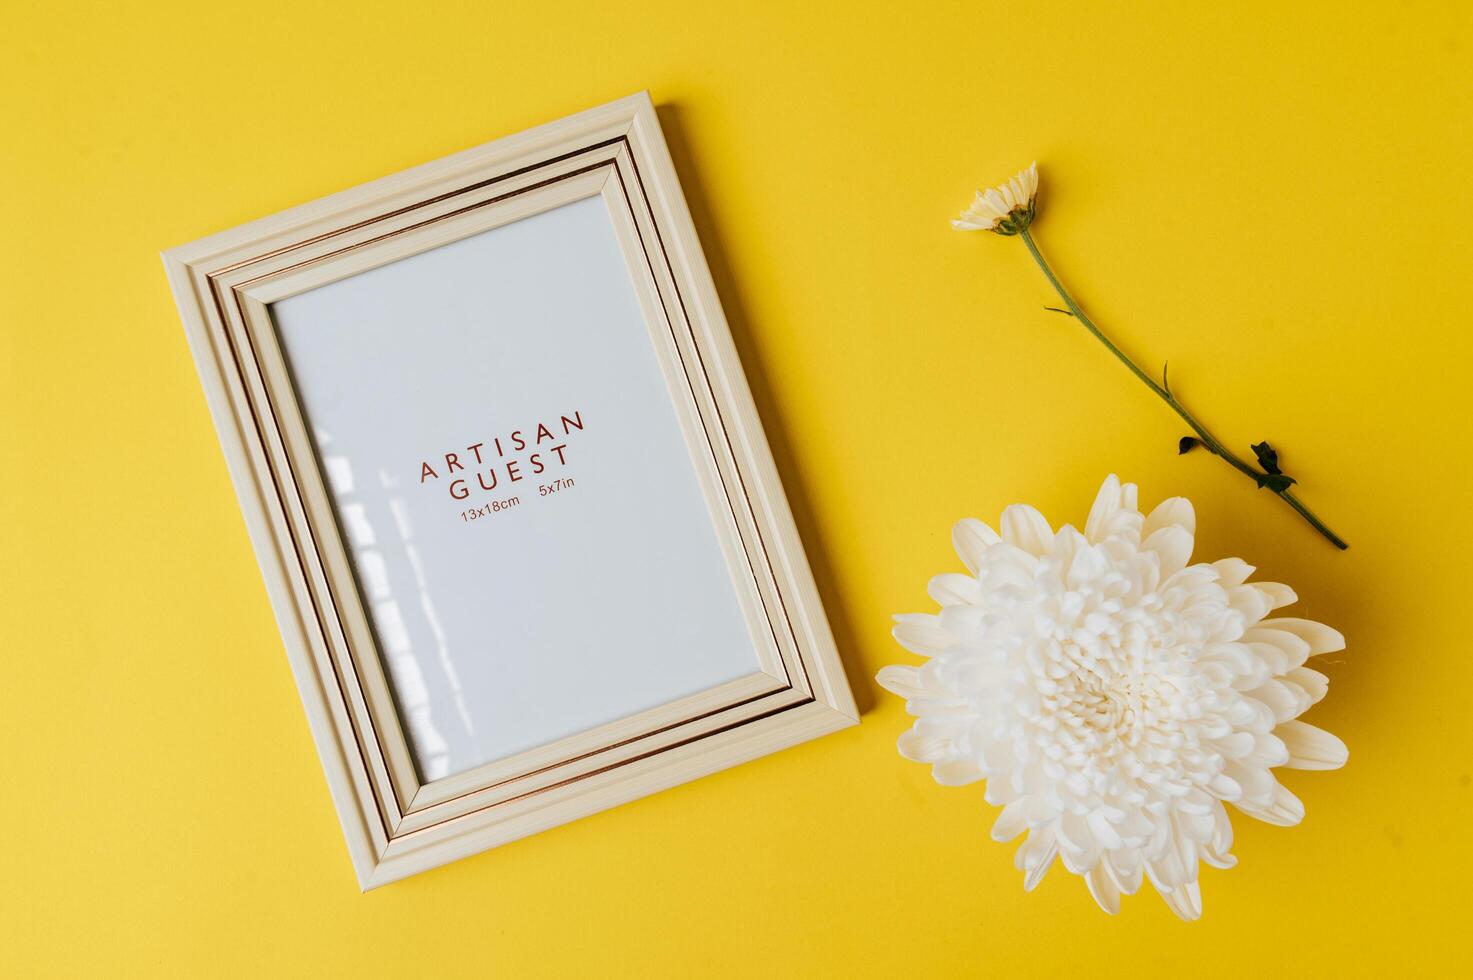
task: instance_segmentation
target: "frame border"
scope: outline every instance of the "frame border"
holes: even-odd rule
[[[365,890],[857,723],[859,717],[650,97],[641,93],[166,251],[163,258],[360,883]],[[378,651],[363,631],[341,579],[343,543],[336,533],[322,533],[315,459],[306,467],[282,427],[296,406],[256,349],[271,327],[268,296],[300,292],[303,268],[340,278],[365,261],[390,262],[480,230],[499,202],[522,194],[533,198],[573,177],[607,200],[653,335],[668,325],[672,356],[690,388],[690,404],[676,407],[715,520],[723,502],[734,521],[725,531],[744,556],[766,616],[769,590],[784,619],[781,637],[773,623],[778,661],[722,696],[708,692],[457,775],[421,785],[414,774],[403,731],[387,697]],[[675,707],[693,715],[643,731],[641,718]],[[650,277],[643,283],[634,266],[641,252]],[[696,434],[706,437],[709,459],[696,452]],[[622,228],[616,202],[627,204],[630,223]],[[714,499],[711,477],[727,501]]]

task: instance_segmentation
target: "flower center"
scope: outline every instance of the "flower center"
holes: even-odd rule
[[[1181,777],[1181,748],[1199,744],[1194,722],[1204,716],[1190,678],[1197,645],[1183,635],[1175,616],[1160,609],[1154,596],[1143,597],[1142,604],[1121,610],[1121,602],[1098,595],[1076,595],[1063,597],[1051,640],[1041,645],[1045,653],[1036,687],[1042,695],[1034,731],[1036,745],[1078,784],[1098,785],[1113,776],[1135,780],[1151,772],[1174,781]]]

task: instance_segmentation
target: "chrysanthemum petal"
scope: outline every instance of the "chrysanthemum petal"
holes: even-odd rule
[[[993,545],[999,542],[1000,537],[992,528],[980,521],[972,518],[960,520],[953,528],[952,537],[954,548],[965,566],[975,575],[978,570],[983,554]]]
[[[1004,598],[1014,594],[1026,592],[1034,587],[1034,573],[1039,561],[1034,555],[1005,542],[1000,542],[989,550],[978,572],[978,578],[986,593],[993,598]]]
[[[1180,918],[1185,921],[1195,921],[1201,918],[1203,910],[1199,883],[1194,882],[1180,886],[1162,895],[1168,907]]]
[[[1243,633],[1242,641],[1256,650],[1265,644],[1277,649],[1283,656],[1274,663],[1275,673],[1283,673],[1303,664],[1314,648],[1298,633],[1283,629],[1277,625],[1282,621],[1269,621],[1265,620]]]
[[[1226,558],[1212,563],[1212,567],[1218,572],[1220,581],[1225,587],[1244,584],[1256,569],[1240,558]]]
[[[1342,651],[1345,647],[1345,638],[1339,631],[1314,621],[1297,618],[1277,618],[1270,620],[1264,620],[1260,625],[1265,628],[1283,630],[1294,634],[1309,644],[1311,656]]]
[[[939,617],[923,614],[902,614],[895,617],[896,623],[891,632],[898,643],[906,649],[923,656],[935,656],[943,653],[954,645],[954,638],[940,624]]]
[[[1215,746],[1226,758],[1235,759],[1250,755],[1254,750],[1256,743],[1254,733],[1245,731],[1238,731],[1216,741]]]
[[[1086,883],[1090,893],[1102,910],[1113,915],[1120,911],[1120,890],[1102,861],[1095,866],[1085,877]]]
[[[1261,591],[1268,600],[1271,609],[1275,609],[1290,605],[1296,602],[1298,597],[1294,590],[1288,586],[1280,583],[1266,582],[1252,583],[1251,587]]]
[[[1229,801],[1238,801],[1242,798],[1243,792],[1242,787],[1233,779],[1225,773],[1218,773],[1208,782],[1208,787],[1218,798]]]
[[[1038,510],[1028,505],[1014,504],[1004,510],[1001,521],[1001,532],[1002,540],[1036,557],[1041,557],[1049,552],[1054,536],[1051,526]]]
[[[1026,798],[1021,798],[1008,803],[1002,810],[992,828],[991,835],[994,840],[1005,843],[1014,839],[1028,827],[1027,815],[1030,801]]]
[[[1230,869],[1236,866],[1238,862],[1236,857],[1229,853],[1222,853],[1209,849],[1203,849],[1201,856],[1202,862],[1212,867],[1220,869]]]
[[[1283,723],[1275,729],[1275,734],[1282,739],[1291,754],[1285,765],[1289,768],[1308,770],[1329,770],[1341,768],[1348,760],[1348,749],[1340,738],[1315,726],[1296,720]]]
[[[1265,806],[1254,806],[1241,802],[1237,804],[1238,809],[1264,822],[1277,826],[1294,826],[1302,821],[1304,814],[1303,804],[1295,795],[1280,784],[1276,788],[1273,802]]]
[[[1186,871],[1181,863],[1178,851],[1167,845],[1155,859],[1147,861],[1145,866],[1147,875],[1159,892],[1164,895],[1185,884],[1187,880]]]
[[[1244,764],[1244,760],[1228,760],[1223,771],[1241,787],[1244,800],[1260,800],[1266,802],[1272,798],[1276,781],[1273,775],[1265,768]]]
[[[983,621],[986,615],[985,611],[977,606],[968,604],[953,604],[944,607],[937,617],[937,622],[954,643],[963,644],[980,638]]]
[[[1325,697],[1328,692],[1328,678],[1320,672],[1307,667],[1298,667],[1286,673],[1284,680],[1292,682],[1305,691],[1309,697],[1312,704],[1317,703]]]
[[[1310,706],[1300,700],[1301,696],[1276,679],[1271,679],[1249,693],[1249,696],[1268,706],[1277,722],[1282,723],[1296,717]]]
[[[1185,567],[1190,559],[1194,543],[1192,534],[1179,526],[1169,525],[1158,529],[1146,537],[1141,546],[1142,550],[1156,554],[1160,559],[1161,576],[1166,577]]]
[[[933,779],[939,784],[945,786],[960,786],[969,784],[984,778],[984,773],[970,760],[963,758],[953,758],[933,765],[932,772]]]
[[[1241,615],[1244,623],[1256,623],[1272,609],[1268,596],[1262,590],[1250,585],[1227,588],[1229,606]]]
[[[1085,535],[1092,543],[1102,540],[1101,532],[1105,524],[1115,513],[1121,509],[1122,499],[1121,485],[1118,477],[1113,473],[1108,475],[1097,494],[1085,525]]]
[[[1173,497],[1163,501],[1146,517],[1142,532],[1144,537],[1148,539],[1156,531],[1162,528],[1173,526],[1182,528],[1190,535],[1195,535],[1196,525],[1195,511],[1190,501],[1182,497]]]
[[[955,573],[946,573],[933,577],[928,584],[928,595],[941,606],[966,605],[977,606],[981,600],[981,587],[974,577]]]
[[[1072,588],[1078,589],[1095,582],[1104,576],[1111,569],[1111,563],[1103,550],[1087,545],[1075,551],[1068,567],[1066,582]]]
[[[1219,801],[1216,810],[1216,830],[1210,846],[1217,853],[1224,854],[1231,850],[1234,839],[1234,833],[1231,821],[1225,806]]]
[[[1056,859],[1058,851],[1057,841],[1051,831],[1033,831],[1019,851],[1015,861],[1020,870],[1025,870],[1024,891],[1032,891],[1041,881]]]
[[[1264,768],[1270,768],[1282,766],[1288,761],[1289,753],[1286,745],[1276,734],[1269,732],[1254,733],[1255,745],[1252,753],[1245,759],[1245,763]]]
[[[925,764],[933,764],[948,758],[954,751],[953,743],[948,739],[914,727],[901,735],[897,742],[898,751],[906,759]]]
[[[906,700],[924,696],[928,692],[921,682],[918,669],[912,666],[894,665],[886,665],[877,673],[876,680],[884,689]]]

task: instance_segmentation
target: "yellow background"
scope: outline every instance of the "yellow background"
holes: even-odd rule
[[[1473,905],[1469,484],[1472,20],[1466,4],[1174,4],[234,3],[6,3],[0,19],[0,443],[3,855],[0,859],[0,974],[8,976],[1041,976],[1066,975],[1335,976],[1447,971]],[[647,87],[654,93],[864,712],[862,726],[371,893],[358,891],[157,254],[172,245]],[[904,712],[868,679],[885,662],[914,662],[887,637],[891,612],[927,610],[926,577],[958,566],[947,541],[952,521],[1026,499],[1057,521],[1080,521],[1108,471],[1139,482],[1146,501],[1182,492],[1198,504],[1200,558],[1240,554],[1301,593],[1300,612],[1344,630],[1329,698],[1309,715],[1352,747],[1345,771],[1286,775],[1309,814],[1294,830],[1237,819],[1239,868],[1204,872],[1205,921],[1186,926],[1146,891],[1107,918],[1061,866],[1027,896],[978,786],[946,790],[893,752]],[[1270,437],[1310,503],[1354,546],[1339,555],[1283,507],[1206,454],[1174,455],[1181,426],[1069,319],[1040,310],[1052,297],[1018,241],[952,232],[946,223],[979,183],[999,182],[1036,157],[1045,176],[1037,238],[1086,307],[1148,365],[1170,358],[1177,391],[1235,446]]]

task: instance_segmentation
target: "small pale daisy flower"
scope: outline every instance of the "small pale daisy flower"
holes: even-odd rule
[[[1015,235],[1027,228],[1034,216],[1038,182],[1037,166],[1036,162],[1002,186],[977,192],[973,204],[951,223],[959,230],[984,230],[1007,236]]]
[[[1347,749],[1338,737],[1297,719],[1327,693],[1327,677],[1306,665],[1308,658],[1345,648],[1340,632],[1307,619],[1267,616],[1297,598],[1285,584],[1248,582],[1253,568],[1237,558],[1190,565],[1196,518],[1187,499],[1169,498],[1145,517],[1137,508],[1137,489],[1112,475],[1104,482],[1082,532],[1067,524],[1056,532],[1035,508],[1016,504],[1002,513],[1000,534],[975,519],[957,524],[952,539],[967,572],[933,578],[929,593],[942,607],[939,615],[899,615],[893,635],[903,647],[928,659],[921,666],[887,666],[877,676],[883,687],[904,698],[915,723],[898,741],[902,756],[931,766],[937,783],[956,786],[986,779],[986,800],[1003,808],[991,832],[999,842],[1028,834],[1014,861],[1031,891],[1057,859],[1085,880],[1096,902],[1110,914],[1147,879],[1183,920],[1201,917],[1198,864],[1231,868],[1233,831],[1224,804],[1271,824],[1290,827],[1302,819],[1305,807],[1274,775],[1274,768],[1335,769],[1346,763]]]
[[[1002,186],[977,192],[973,204],[951,223],[956,229],[967,231],[981,230],[1020,238],[1066,308],[1047,308],[1074,317],[1142,382],[1180,417],[1193,433],[1177,439],[1178,452],[1184,454],[1200,446],[1280,498],[1336,547],[1345,550],[1349,545],[1309,509],[1292,490],[1298,481],[1281,470],[1278,452],[1267,440],[1252,445],[1258,466],[1248,463],[1220,441],[1183,405],[1170,388],[1164,365],[1159,383],[1115,345],[1074,300],[1048,264],[1029,229],[1034,219],[1039,184],[1036,161]]]

